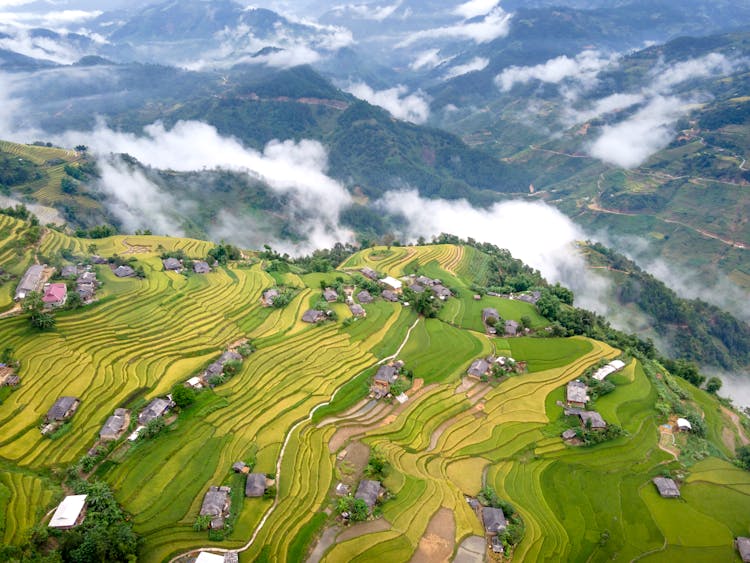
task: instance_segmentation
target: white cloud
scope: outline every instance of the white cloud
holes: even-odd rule
[[[62,11],[39,12],[0,12],[0,21],[7,25],[15,25],[21,27],[41,27],[53,29],[57,29],[61,26],[83,22],[100,16],[103,12],[99,11],[69,10],[60,10]]]
[[[0,38],[0,48],[10,50],[28,57],[50,61],[60,64],[70,64],[80,59],[84,53],[72,45],[45,36],[33,37],[26,29],[17,29],[14,34],[9,37],[4,37]]]
[[[538,270],[550,281],[563,283],[574,290],[579,305],[602,312],[606,311],[605,296],[608,286],[606,280],[591,273],[575,246],[576,241],[588,238],[580,228],[558,210],[544,203],[513,201],[498,203],[486,208],[475,208],[465,200],[448,201],[421,198],[416,190],[397,192],[387,192],[377,204],[390,213],[403,215],[408,221],[402,235],[411,242],[421,236],[427,238],[443,233],[450,233],[460,237],[489,242],[508,250],[516,257]]]
[[[371,20],[380,22],[386,19],[396,12],[403,2],[400,0],[392,4],[381,5],[365,4],[350,4],[337,7],[334,9],[340,13],[346,13],[360,19]]]
[[[558,84],[567,79],[573,80],[585,87],[589,87],[595,84],[598,73],[616,60],[614,56],[608,56],[594,50],[585,50],[572,58],[563,55],[549,60],[544,63],[532,66],[521,67],[517,66],[512,66],[505,69],[495,79],[497,85],[504,91],[508,91],[516,84],[525,84],[533,80],[549,83]]]
[[[740,65],[742,61],[731,61],[724,55],[720,53],[711,53],[702,57],[686,60],[667,67],[662,64],[658,65],[652,73],[655,77],[652,87],[655,91],[662,93],[669,92],[677,85],[686,81],[698,78],[705,78],[713,76],[721,76],[729,74]]]
[[[600,99],[596,101],[586,109],[578,110],[568,105],[563,110],[563,122],[569,126],[587,121],[614,112],[624,110],[641,103],[646,99],[644,94],[638,93],[631,94],[621,93],[616,93]]]
[[[384,108],[396,118],[418,124],[426,122],[430,113],[429,101],[423,93],[419,92],[408,94],[408,89],[401,85],[388,89],[376,91],[362,81],[344,89],[349,93],[372,104]]]
[[[499,5],[499,0],[470,0],[456,7],[452,12],[454,14],[462,17],[468,19],[479,16],[488,14]]]
[[[179,122],[169,131],[159,122],[144,128],[143,136],[113,131],[101,124],[91,132],[69,132],[56,139],[62,146],[72,146],[84,140],[92,152],[105,158],[111,153],[127,153],[146,165],[161,169],[185,171],[219,168],[248,174],[263,181],[275,192],[289,198],[290,202],[287,212],[294,216],[300,229],[308,234],[308,243],[299,245],[287,245],[287,250],[301,252],[331,245],[337,241],[350,241],[353,234],[339,226],[339,212],[351,203],[350,195],[341,184],[326,175],[327,153],[318,141],[272,141],[260,152],[246,148],[236,139],[221,136],[214,127],[200,122]],[[105,164],[103,180],[105,190],[115,202],[115,212],[130,221],[136,221],[139,213],[167,234],[180,233],[173,219],[174,198],[166,197],[141,174],[129,174],[125,167]],[[237,239],[244,235],[239,231]]]
[[[445,75],[443,79],[448,80],[471,72],[480,71],[486,68],[489,64],[489,59],[481,57],[476,57],[464,64],[458,65],[451,67]]]
[[[589,148],[589,154],[603,161],[626,168],[638,166],[653,154],[667,146],[673,137],[673,126],[677,119],[685,113],[686,102],[676,97],[659,95],[651,99],[648,103],[629,118],[614,125],[605,126],[600,136]]]
[[[435,48],[423,51],[418,53],[414,61],[409,65],[412,70],[419,70],[423,68],[430,69],[434,68],[450,59],[446,59],[439,57],[440,49]]]
[[[468,23],[464,22],[447,26],[414,32],[405,39],[396,45],[396,47],[407,47],[417,42],[425,39],[452,38],[471,40],[478,44],[489,42],[500,37],[506,36],[509,32],[512,15],[497,7],[484,17],[482,21]]]

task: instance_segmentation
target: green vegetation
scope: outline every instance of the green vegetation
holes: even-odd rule
[[[730,532],[713,535],[722,525],[739,534],[748,526],[750,473],[730,464],[735,452],[724,443],[723,429],[730,424],[717,398],[668,373],[664,366],[638,352],[638,340],[626,353],[637,358],[597,391],[596,406],[611,426],[624,431],[599,444],[592,432],[586,448],[565,447],[558,433],[567,425],[557,404],[565,383],[622,354],[610,344],[584,336],[539,338],[548,323],[530,304],[485,295],[475,303],[473,288],[486,290],[497,260],[510,260],[497,250],[444,243],[419,247],[376,248],[324,258],[339,270],[322,271],[316,258],[302,264],[268,253],[253,265],[239,264],[225,246],[226,263],[208,276],[175,276],[162,270],[162,255],[206,256],[216,245],[195,240],[139,235],[97,239],[96,252],[116,263],[127,261],[144,269],[144,278],[116,278],[106,265],[96,267],[102,283],[96,305],[57,312],[55,330],[35,332],[24,315],[0,319],[0,336],[19,366],[23,384],[0,404],[0,468],[0,532],[12,558],[39,539],[31,530],[54,504],[67,466],[108,484],[139,540],[138,561],[159,562],[198,547],[241,548],[264,520],[243,560],[302,558],[318,533],[329,524],[324,509],[350,513],[351,522],[370,517],[351,496],[336,501],[331,493],[338,476],[337,453],[351,444],[338,433],[353,431],[370,453],[363,454],[357,473],[383,482],[389,497],[374,513],[391,527],[333,544],[323,560],[411,559],[432,518],[442,507],[453,513],[456,543],[469,534],[481,534],[481,523],[464,499],[488,487],[504,502],[511,525],[502,539],[515,559],[631,559],[649,551],[732,554]],[[414,270],[440,279],[457,293],[434,318],[418,317],[411,308],[379,299],[365,306],[367,317],[351,323],[329,322],[315,328],[300,321],[303,312],[318,299],[321,283],[364,282],[348,273],[366,265],[391,276]],[[137,412],[152,398],[171,392],[180,412],[151,422],[136,442],[121,441],[87,456],[105,419],[119,406]],[[650,478],[666,469],[682,476],[682,491],[692,514],[710,533],[694,532],[687,547],[663,522],[677,515],[683,503],[666,504],[652,496]],[[382,401],[367,408],[368,383],[381,359],[390,358],[397,353],[411,374],[401,375],[408,399],[403,405]],[[492,339],[476,328],[477,304],[492,304],[508,318],[527,318],[534,336]],[[510,356],[528,366],[522,377],[494,378],[492,382],[460,382],[471,360],[491,354]],[[224,532],[207,532],[198,512],[207,487],[222,484],[232,486],[232,515]],[[62,391],[81,398],[81,407],[53,440],[42,438],[37,423]],[[245,360],[225,365],[225,384],[195,392],[183,383],[235,345]],[[276,481],[263,498],[244,499],[241,476],[230,472],[236,460],[252,460],[253,470],[272,475]],[[696,434],[677,436],[678,459],[659,448],[658,426],[677,413],[695,421]],[[91,242],[48,230],[40,244],[39,253],[84,255]],[[520,267],[500,284],[521,287],[529,275],[568,311],[569,296]],[[284,308],[262,307],[261,292],[280,285],[297,288]],[[735,472],[725,481],[722,471],[702,471],[706,462],[720,462]],[[287,272],[267,272],[264,267],[273,259],[288,266]],[[0,215],[0,228],[24,226],[18,219]],[[90,543],[86,532],[70,545],[70,554]],[[107,538],[93,518],[90,533]],[[132,536],[122,528],[124,548],[130,549]],[[731,510],[708,499],[731,500]],[[338,303],[331,306],[348,318],[346,306]],[[21,267],[34,259],[27,251]],[[737,463],[749,456],[740,448]]]

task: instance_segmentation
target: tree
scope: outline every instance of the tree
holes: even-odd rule
[[[77,291],[73,291],[68,293],[65,305],[67,309],[77,309],[83,305],[82,299],[80,295]]]
[[[75,151],[79,152],[84,153],[88,150],[88,147],[85,145],[81,144],[74,146]]]
[[[211,522],[211,515],[199,515],[196,519],[193,525],[193,529],[196,531],[203,531],[207,530]]]
[[[76,194],[78,191],[78,186],[76,181],[72,179],[67,177],[63,177],[60,182],[61,190],[64,193],[70,195]]]
[[[720,390],[722,386],[722,382],[719,378],[714,376],[709,378],[706,384],[705,388],[708,393],[715,394]]]
[[[740,447],[736,449],[737,460],[741,466],[745,469],[750,470],[750,445],[746,445]]]
[[[31,325],[40,330],[47,330],[55,327],[55,319],[51,313],[44,310],[44,305],[41,294],[37,292],[30,292],[23,301],[22,305],[22,309],[30,314],[29,317]]]
[[[186,386],[182,384],[176,384],[172,390],[172,399],[177,406],[182,409],[192,404],[195,400],[195,390],[191,387]]]

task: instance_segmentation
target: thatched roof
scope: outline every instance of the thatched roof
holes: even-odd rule
[[[467,371],[468,374],[475,377],[480,377],[486,374],[490,367],[488,362],[485,359],[481,358],[480,359],[474,360],[471,365]]]
[[[262,473],[250,473],[247,477],[245,489],[245,497],[261,497],[265,493],[266,487],[266,475]]]
[[[60,421],[70,416],[70,411],[74,410],[80,402],[78,398],[70,396],[64,396],[57,399],[57,400],[47,413],[46,417],[48,421]]]
[[[381,491],[381,483],[377,481],[363,479],[360,482],[354,498],[363,500],[371,510],[379,498]]]
[[[324,320],[327,316],[322,311],[311,309],[305,312],[302,317],[302,321],[309,323],[316,323]]]
[[[657,488],[660,495],[665,498],[679,498],[680,494],[679,489],[675,481],[670,478],[662,477],[654,477],[653,482]]]

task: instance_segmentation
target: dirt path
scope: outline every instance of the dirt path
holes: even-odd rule
[[[719,235],[690,225],[673,219],[662,219],[665,223],[676,224],[692,230],[708,238],[714,239],[732,247],[742,249],[747,249],[748,245],[742,242],[735,241],[724,238]]]
[[[312,420],[316,411],[334,401],[338,393],[347,385],[348,381],[337,388],[331,396],[330,400],[320,403],[311,409],[309,415],[291,426],[287,432],[277,459],[276,468],[276,482],[277,492],[272,505],[263,516],[245,545],[236,549],[214,548],[205,548],[193,549],[174,556],[169,563],[174,563],[192,553],[208,551],[217,553],[244,552],[252,546],[271,515],[274,513],[280,502],[279,493],[281,489],[282,467],[282,462],[291,437],[299,426]],[[392,355],[381,360],[376,366],[396,358],[407,343],[412,331],[418,325],[419,319],[418,317],[409,328],[397,351]]]
[[[674,457],[677,461],[680,453],[675,446],[674,435],[671,426],[667,425],[659,426],[660,438],[657,446],[662,450]]]
[[[411,563],[422,563],[445,562],[449,561],[454,549],[455,530],[456,526],[453,511],[442,506],[432,517],[424,534],[419,542],[417,550],[411,560]]]

